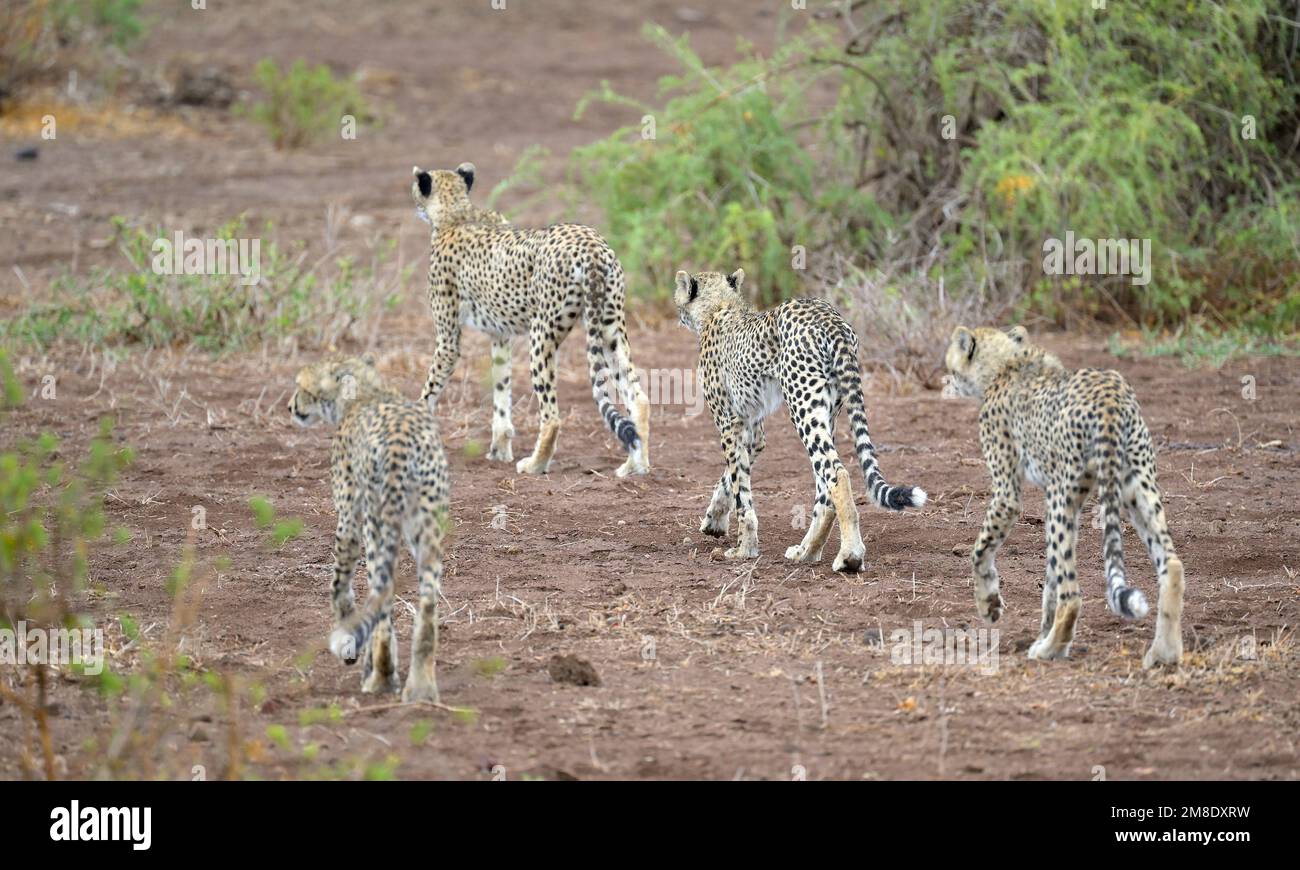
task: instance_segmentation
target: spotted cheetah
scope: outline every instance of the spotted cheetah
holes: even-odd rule
[[[980,399],[980,442],[992,480],[992,492],[982,530],[972,553],[977,610],[988,621],[997,621],[1003,608],[994,556],[1021,513],[1021,483],[1025,479],[1045,489],[1047,554],[1040,635],[1029,651],[1030,658],[1054,659],[1068,656],[1081,603],[1076,567],[1076,548],[1079,514],[1095,487],[1104,517],[1104,559],[1109,607],[1117,616],[1137,620],[1148,614],[1148,603],[1142,591],[1127,584],[1123,559],[1120,513],[1121,501],[1146,546],[1159,577],[1159,607],[1154,641],[1144,657],[1144,667],[1179,663],[1182,651],[1180,623],[1184,589],[1183,566],[1174,550],[1157,485],[1153,444],[1133,390],[1118,372],[1087,368],[1069,372],[1055,357],[1029,342],[1023,326],[1008,330],[956,328],[947,347],[948,393]]]
[[[833,442],[834,421],[842,405],[847,404],[856,450],[873,503],[892,510],[924,506],[927,494],[918,487],[888,485],[878,469],[875,449],[869,435],[858,360],[858,340],[852,328],[828,302],[810,299],[789,300],[769,311],[753,311],[740,292],[745,273],[741,269],[731,274],[677,272],[674,299],[682,324],[700,336],[699,366],[707,404],[720,434],[727,466],[718,482],[701,525],[701,533],[719,537],[727,535],[733,506],[739,517],[739,541],[724,554],[732,560],[758,556],[757,518],[750,490],[751,463],[766,446],[762,420],[784,403],[812,464],[817,499],[804,541],[787,549],[785,558],[799,562],[818,562],[836,516],[839,520],[840,549],[833,563],[834,571],[855,572],[861,568],[865,553],[847,470],[842,466]]]
[[[438,633],[437,608],[442,576],[443,540],[449,520],[449,472],[433,414],[425,404],[411,401],[384,385],[370,357],[325,361],[301,369],[288,407],[295,422],[306,427],[321,422],[338,426],[331,448],[331,482],[337,519],[333,550],[335,569],[331,595],[334,627],[329,644],[331,651],[350,665],[364,654],[363,692],[396,691],[398,650],[391,617],[394,594],[394,571],[400,545],[404,542],[416,562],[419,585],[419,607],[416,614],[410,670],[402,694],[403,701],[438,700],[435,666]],[[355,612],[351,577],[364,548],[371,592],[360,612]]]
[[[529,336],[532,386],[540,404],[540,429],[532,455],[516,463],[518,473],[546,474],[561,426],[556,401],[556,352],[581,313],[586,326],[588,363],[593,395],[601,416],[630,454],[616,475],[643,474],[649,471],[648,446],[649,405],[629,356],[624,313],[625,286],[623,268],[606,242],[590,227],[564,223],[544,229],[519,229],[472,205],[468,197],[476,175],[473,164],[463,163],[454,171],[413,169],[412,195],[418,212],[432,225],[428,296],[438,330],[438,344],[422,396],[433,407],[458,361],[461,324],[468,324],[490,336],[494,398],[490,460],[512,461],[510,338],[524,333]],[[610,378],[634,420],[623,417],[610,399],[607,383]]]

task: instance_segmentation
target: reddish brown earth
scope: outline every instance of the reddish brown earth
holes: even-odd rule
[[[1160,451],[1158,472],[1186,573],[1185,661],[1179,671],[1144,672],[1139,665],[1155,622],[1124,623],[1105,609],[1099,531],[1085,526],[1080,547],[1085,604],[1072,659],[1044,665],[1024,657],[1038,623],[1042,520],[1035,494],[999,561],[1006,601],[996,668],[894,662],[890,635],[898,629],[977,627],[967,558],[989,490],[976,443],[974,406],[868,379],[868,411],[887,477],[927,488],[932,503],[902,516],[862,507],[869,561],[861,575],[839,576],[823,565],[792,567],[780,555],[803,535],[791,520],[811,499],[811,471],[783,412],[774,417],[754,481],[763,556],[741,565],[713,560],[716,543],[696,530],[722,462],[710,421],[675,402],[654,407],[651,475],[626,481],[611,475],[622,458],[592,406],[580,341],[566,343],[561,362],[562,439],[549,476],[523,477],[480,456],[489,430],[486,342],[474,335],[439,410],[455,476],[439,674],[445,709],[406,706],[359,692],[360,674],[319,649],[328,632],[333,516],[326,483],[328,431],[292,428],[283,409],[300,357],[132,351],[107,375],[99,355],[70,346],[25,358],[18,373],[33,399],[5,421],[0,448],[48,429],[64,438],[63,456],[79,457],[102,415],[117,418],[116,438],[138,457],[107,499],[111,522],[131,529],[133,542],[94,553],[85,610],[106,630],[112,668],[129,672],[165,640],[174,604],[164,585],[191,541],[203,598],[181,646],[198,668],[230,678],[240,701],[169,681],[170,711],[136,723],[147,735],[119,775],[229,775],[267,777],[360,776],[389,770],[404,778],[1096,778],[1272,778],[1297,778],[1300,687],[1294,632],[1300,613],[1300,469],[1300,368],[1291,360],[1244,360],[1193,372],[1167,360],[1115,360],[1098,338],[1053,334],[1045,339],[1068,364],[1117,366],[1135,385]],[[316,243],[331,201],[374,216],[378,232],[398,235],[408,262],[419,262],[423,240],[404,198],[410,165],[476,161],[487,186],[533,141],[563,152],[629,119],[608,110],[571,122],[573,102],[602,77],[645,98],[669,65],[636,36],[645,18],[684,29],[673,2],[581,12],[587,3],[513,4],[504,16],[462,8],[400,14],[327,3],[319,16],[292,16],[276,3],[254,31],[233,11],[194,31],[178,13],[166,13],[150,42],[163,55],[219,54],[244,67],[266,54],[395,69],[397,113],[374,139],[277,156],[247,123],[194,116],[177,139],[70,133],[0,184],[2,314],[26,298],[13,266],[37,289],[69,265],[113,259],[92,245],[114,213],[199,231],[243,211]],[[63,679],[53,687],[52,730],[60,771],[91,775],[134,706]],[[409,395],[417,394],[432,342],[418,277],[376,339],[381,366]],[[634,360],[645,369],[690,369],[694,339],[650,306],[632,302]],[[740,2],[715,5],[689,28],[711,63],[730,58],[736,33],[769,42],[775,20]],[[0,776],[21,777],[31,724],[13,704],[0,704]],[[303,518],[305,534],[276,549],[255,526],[246,501],[264,493],[282,516]],[[521,349],[515,357],[516,455],[523,455],[537,431]],[[409,650],[414,580],[404,560],[397,623],[403,657]],[[1130,573],[1154,601],[1154,577],[1134,535],[1124,534]],[[144,629],[142,642],[129,646],[115,622],[127,613]],[[57,377],[57,398],[38,397],[43,374]],[[23,675],[8,668],[0,677],[19,692]],[[192,530],[194,507],[204,508],[207,529]],[[1242,397],[1242,376],[1255,378],[1255,399]],[[76,217],[48,207],[53,201],[78,205]]]

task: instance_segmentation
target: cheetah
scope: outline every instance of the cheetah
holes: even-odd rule
[[[433,407],[458,362],[461,324],[467,324],[490,336],[494,410],[489,460],[511,462],[514,431],[511,420],[510,338],[529,335],[531,384],[540,406],[540,427],[533,453],[516,464],[518,473],[546,474],[561,430],[556,398],[556,352],[581,313],[586,326],[588,364],[593,396],[602,418],[630,455],[615,473],[620,477],[649,472],[648,442],[649,404],[630,359],[624,314],[625,282],[622,266],[608,244],[590,227],[564,223],[544,229],[519,229],[472,205],[468,197],[476,174],[472,163],[462,163],[455,171],[413,169],[412,195],[420,215],[431,224],[431,255],[427,292],[438,331],[437,347],[421,397]],[[610,379],[633,419],[622,416],[609,396]]]
[[[980,400],[979,427],[982,452],[992,480],[992,492],[982,529],[971,555],[977,610],[986,621],[997,621],[1003,609],[994,557],[1021,513],[1021,482],[1026,479],[1045,490],[1046,564],[1040,635],[1028,651],[1031,658],[1046,660],[1068,657],[1081,604],[1076,565],[1078,518],[1088,496],[1096,489],[1104,519],[1104,558],[1108,605],[1115,614],[1132,621],[1143,618],[1150,608],[1141,590],[1127,584],[1123,559],[1120,508],[1121,502],[1144,543],[1159,577],[1158,614],[1154,640],[1144,657],[1144,668],[1180,662],[1182,647],[1180,624],[1184,590],[1183,567],[1173,547],[1157,485],[1153,444],[1133,390],[1119,372],[1087,368],[1069,372],[1055,356],[1030,343],[1024,327],[1007,330],[957,327],[946,350],[947,393]]]
[[[809,563],[819,561],[834,520],[838,517],[841,544],[832,570],[850,573],[860,570],[865,554],[848,473],[834,448],[833,426],[841,407],[846,403],[857,454],[872,502],[891,511],[924,506],[927,496],[919,487],[888,485],[879,470],[867,423],[858,358],[858,340],[852,328],[832,305],[815,299],[791,299],[768,311],[753,311],[740,292],[745,273],[738,269],[733,274],[677,272],[674,299],[681,323],[699,336],[699,363],[706,401],[721,438],[726,463],[700,527],[701,533],[721,538],[728,533],[733,506],[739,517],[739,541],[724,554],[731,560],[758,556],[757,516],[752,501],[750,482],[751,465],[765,447],[763,420],[784,402],[812,465],[816,497],[810,524],[802,543],[785,550],[786,559]]]
[[[383,384],[370,354],[360,358],[324,361],[301,369],[288,407],[295,423],[307,427],[321,422],[338,426],[331,447],[331,484],[337,520],[333,549],[335,568],[331,596],[334,628],[329,641],[330,650],[347,664],[355,664],[359,650],[364,657],[363,692],[396,691],[398,654],[391,613],[394,599],[394,568],[403,541],[415,560],[419,585],[419,606],[416,613],[412,657],[402,697],[403,701],[438,701],[435,662],[438,634],[438,597],[441,587],[443,542],[449,520],[449,473],[434,417],[427,405],[409,400]],[[351,576],[364,551],[371,592],[359,613],[355,609]]]

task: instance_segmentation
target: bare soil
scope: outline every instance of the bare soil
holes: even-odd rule
[[[261,777],[365,776],[381,765],[403,778],[689,778],[1294,779],[1299,775],[1300,675],[1293,632],[1300,616],[1299,368],[1293,360],[1252,359],[1192,372],[1169,360],[1116,360],[1097,337],[1057,333],[1044,339],[1070,365],[1116,366],[1134,383],[1158,446],[1160,481],[1187,576],[1184,666],[1173,672],[1140,669],[1155,619],[1126,624],[1104,607],[1100,531],[1087,525],[1080,536],[1084,610],[1071,660],[1044,665],[1023,654],[1036,634],[1043,563],[1041,508],[1034,498],[998,561],[1008,610],[999,624],[997,667],[898,662],[892,639],[896,630],[977,627],[968,560],[989,491],[976,440],[976,407],[878,377],[865,383],[873,432],[889,481],[926,487],[932,503],[900,516],[861,506],[868,561],[861,575],[839,576],[824,564],[794,567],[781,559],[813,497],[809,463],[782,411],[773,418],[754,479],[763,556],[739,565],[714,559],[715,541],[697,530],[722,461],[709,417],[673,400],[653,408],[649,476],[618,481],[619,451],[593,409],[580,340],[566,342],[561,360],[562,435],[550,475],[528,478],[482,457],[490,423],[486,341],[473,335],[439,410],[455,478],[438,677],[446,710],[360,694],[360,674],[320,648],[328,632],[333,516],[327,483],[329,431],[292,428],[284,409],[296,368],[316,354],[207,356],[182,350],[132,351],[109,373],[96,350],[68,347],[23,359],[19,374],[32,399],[4,423],[0,448],[48,430],[62,437],[64,458],[78,458],[105,414],[138,458],[107,499],[111,522],[131,529],[133,542],[94,553],[85,610],[106,630],[113,668],[130,671],[164,635],[174,606],[165,584],[190,544],[206,591],[183,647],[199,667],[234,678],[245,699],[232,707],[214,693],[190,691],[148,749],[157,775],[189,778],[194,768]],[[64,270],[114,259],[96,244],[114,213],[198,233],[241,212],[318,245],[330,203],[374,218],[367,231],[398,238],[406,261],[419,263],[426,238],[408,208],[409,166],[477,162],[485,190],[533,142],[555,151],[547,171],[558,178],[566,150],[633,119],[603,108],[573,122],[573,103],[602,79],[646,99],[669,64],[637,35],[644,19],[688,31],[709,63],[733,58],[737,33],[769,45],[777,18],[765,5],[726,1],[684,11],[680,4],[515,3],[499,13],[482,4],[315,4],[308,15],[283,2],[201,18],[163,10],[143,55],[165,61],[220,56],[244,76],[260,56],[307,57],[350,69],[369,64],[395,72],[386,126],[367,138],[278,155],[249,123],[202,110],[143,116],[146,130],[71,126],[32,163],[10,165],[0,182],[0,315],[7,316]],[[54,748],[71,774],[92,772],[129,706],[67,678],[52,688]],[[385,316],[376,345],[382,369],[414,396],[433,344],[418,268],[401,307]],[[633,301],[633,358],[643,369],[691,369],[694,337]],[[21,777],[30,725],[14,704],[0,704],[0,777]],[[255,525],[247,501],[258,493],[306,531],[277,549]],[[521,348],[515,356],[516,456],[530,448],[537,422]],[[409,649],[414,578],[404,560],[397,623],[403,657]],[[1137,538],[1125,530],[1129,572],[1155,601],[1154,578]],[[114,620],[129,613],[145,632],[142,643],[129,645]],[[45,374],[56,376],[57,398],[39,396]],[[8,669],[0,678],[19,691],[23,673]],[[5,132],[14,149],[32,138]]]

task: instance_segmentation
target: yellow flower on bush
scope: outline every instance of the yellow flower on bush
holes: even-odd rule
[[[1032,188],[1034,183],[1031,177],[1021,174],[1004,176],[996,185],[996,192],[1002,196],[1007,207],[1013,206],[1020,192]]]

